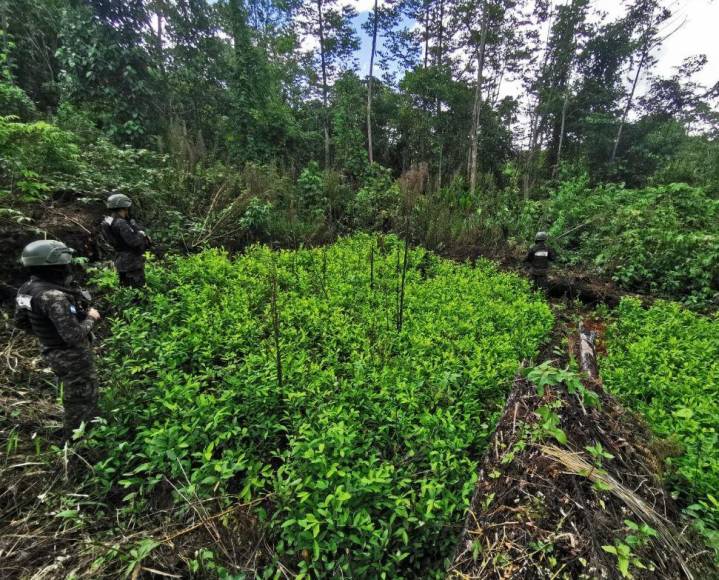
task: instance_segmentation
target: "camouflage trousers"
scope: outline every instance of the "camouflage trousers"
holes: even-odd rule
[[[144,269],[142,269],[127,271],[122,271],[118,272],[119,276],[120,285],[125,287],[140,288],[144,287],[145,283],[145,274]]]
[[[532,281],[534,286],[536,290],[540,290],[545,293],[547,293],[549,288],[547,272],[532,272]]]
[[[83,421],[89,429],[91,420],[99,415],[97,382],[93,354],[89,349],[85,348],[52,349],[44,354],[45,358],[62,386],[64,414],[63,423],[63,435],[66,440],[71,440],[73,430],[77,429]]]

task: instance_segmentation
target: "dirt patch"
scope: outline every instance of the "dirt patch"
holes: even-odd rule
[[[17,208],[23,217],[14,219],[8,216],[0,216],[0,247],[4,248],[0,256],[0,304],[7,304],[12,301],[17,289],[26,279],[27,275],[18,260],[24,246],[34,240],[46,238],[60,240],[77,251],[76,255],[93,260],[97,258],[96,239],[99,223],[105,210],[100,202],[84,203],[74,200],[67,202],[48,202],[44,204],[33,204]]]
[[[650,431],[603,390],[599,381],[583,380],[583,386],[598,394],[599,404],[590,408],[562,385],[546,386],[542,395],[528,380],[518,376],[479,472],[479,478],[449,576],[461,578],[622,578],[623,569],[636,578],[709,578],[717,576],[708,553],[682,521],[680,511],[660,482],[661,458],[653,451]],[[570,348],[575,349],[578,341],[572,341]]]

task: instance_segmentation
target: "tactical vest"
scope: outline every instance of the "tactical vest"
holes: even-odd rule
[[[118,252],[127,252],[135,254],[142,254],[142,251],[139,252],[127,244],[119,233],[115,231],[115,224],[118,218],[110,216],[106,216],[101,223],[101,230],[104,237],[109,244]],[[132,221],[128,221],[133,230],[137,232],[138,228],[134,225]]]
[[[43,292],[50,290],[58,290],[64,293],[74,306],[74,295],[61,286],[40,280],[32,280],[18,289],[17,304],[20,308],[27,310],[33,333],[39,340],[44,349],[54,349],[69,348],[68,344],[62,339],[53,323],[47,314],[41,311],[37,304],[37,300]]]
[[[547,270],[549,267],[549,247],[541,245],[534,249],[532,257],[532,267],[536,270]]]
[[[118,252],[127,251],[131,251],[131,249],[124,241],[121,236],[116,233],[113,228],[116,218],[110,216],[106,216],[101,223],[101,229],[103,236],[108,243]]]

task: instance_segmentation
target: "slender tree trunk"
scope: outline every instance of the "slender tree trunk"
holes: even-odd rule
[[[569,85],[565,91],[561,115],[560,133],[558,142],[556,162],[552,169],[552,178],[555,178],[560,164],[565,130],[566,114],[570,92]]]
[[[156,56],[160,70],[163,75],[165,71],[164,64],[163,37],[163,20],[164,16],[162,3],[158,1],[156,4],[156,8],[155,12],[157,21],[157,26],[155,42],[156,44]]]
[[[529,200],[529,191],[533,184],[534,158],[542,122],[539,102],[538,101],[530,126],[530,138],[528,148],[525,170],[523,177],[523,192],[525,201]]]
[[[530,136],[523,180],[523,196],[526,202],[529,198],[529,191],[533,184],[534,160],[536,146],[543,123],[541,109],[542,101],[540,84],[537,95],[536,103],[530,125]],[[539,80],[543,79],[546,69],[549,56],[549,46],[550,36],[553,25],[553,20],[548,27],[545,42],[545,51],[539,73]]]
[[[439,0],[439,20],[438,43],[438,49],[437,53],[436,66],[440,67],[442,66],[443,54],[444,28],[444,0]]]
[[[632,106],[633,99],[641,72],[648,53],[648,43],[645,43],[642,51],[641,56],[633,81],[630,93],[627,100],[614,142],[610,163],[614,163],[616,156],[622,133],[627,118]]]
[[[281,389],[283,385],[283,378],[282,359],[280,347],[280,326],[277,300],[278,296],[277,270],[276,261],[276,256],[273,255],[271,289],[271,308],[273,331],[275,345],[276,365],[276,375],[278,387]]]
[[[330,137],[329,126],[328,103],[327,71],[325,50],[324,33],[323,7],[322,0],[317,0],[320,49],[322,77],[323,116],[325,170],[330,167]]]
[[[430,32],[429,28],[430,24],[430,0],[425,0],[425,12],[424,43],[424,59],[423,68],[427,69],[428,63],[428,55]]]
[[[436,103],[437,131],[437,139],[439,147],[439,160],[437,178],[437,191],[442,187],[443,169],[443,135],[441,129],[440,119],[442,111],[442,100],[437,96]],[[444,0],[439,0],[439,18],[438,41],[435,64],[440,69],[443,63],[444,37]]]
[[[486,42],[488,24],[487,19],[486,10],[483,4],[482,11],[482,21],[480,37],[480,43],[477,60],[477,77],[475,90],[470,140],[470,191],[474,192],[477,183],[478,161],[478,138],[482,98],[483,72],[485,56]]]
[[[376,46],[378,27],[378,0],[375,0],[373,14],[373,29],[369,71],[367,105],[367,124],[368,146],[368,159],[370,164],[373,163],[372,121],[371,120],[372,98],[373,71],[374,59],[376,50]]]

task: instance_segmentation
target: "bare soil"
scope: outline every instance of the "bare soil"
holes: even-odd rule
[[[599,394],[601,405],[589,408],[562,386],[547,388],[541,397],[534,385],[518,375],[479,471],[479,477],[465,525],[449,575],[455,578],[622,578],[617,557],[604,548],[631,542],[625,520],[651,526],[658,535],[633,547],[629,572],[635,578],[718,578],[710,555],[682,519],[680,510],[661,483],[663,459],[658,451],[662,443],[655,441],[645,424],[604,391],[600,381],[583,380],[584,385]],[[568,442],[561,443],[543,431],[537,409],[543,406],[554,407]],[[611,456],[598,459],[588,452],[587,447],[599,444]],[[602,322],[588,321],[584,326],[602,332]],[[569,350],[575,356],[578,340],[568,340]],[[574,335],[574,326],[567,326],[568,336]]]

